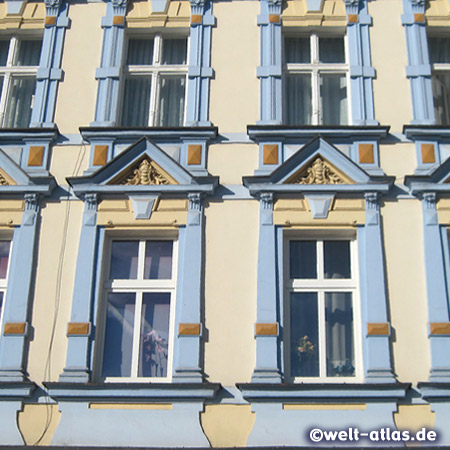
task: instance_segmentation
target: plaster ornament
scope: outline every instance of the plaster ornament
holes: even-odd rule
[[[311,165],[307,169],[303,171],[298,175],[293,178],[290,182],[292,184],[342,184],[346,182],[326,163],[318,156]]]
[[[6,179],[1,173],[0,176],[0,186],[8,186],[9,184],[9,183]]]
[[[133,173],[124,179],[121,184],[126,185],[166,185],[170,184],[169,180],[157,169],[153,162],[149,159],[143,159],[139,165],[133,172]]]

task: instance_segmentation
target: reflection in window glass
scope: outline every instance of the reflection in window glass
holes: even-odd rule
[[[110,279],[137,279],[137,274],[138,260],[139,242],[137,241],[113,241],[112,244],[111,258]]]
[[[144,271],[144,279],[170,279],[172,276],[172,253],[173,241],[146,241],[146,249]]]
[[[325,278],[351,278],[350,253],[350,241],[324,241],[323,245],[324,247],[324,274]]]

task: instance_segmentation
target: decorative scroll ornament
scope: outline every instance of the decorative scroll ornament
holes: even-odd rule
[[[8,186],[10,184],[2,174],[0,172],[0,186]]]
[[[140,162],[139,166],[134,170],[132,174],[126,177],[120,184],[127,185],[166,185],[171,184],[169,180],[160,172],[152,160],[146,158]]]
[[[311,165],[289,181],[290,184],[344,184],[345,180],[338,175],[331,167],[318,156]]]

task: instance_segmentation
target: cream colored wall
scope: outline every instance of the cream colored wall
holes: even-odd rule
[[[208,332],[205,347],[205,371],[210,382],[219,382],[226,386],[233,386],[237,382],[249,382],[255,363],[255,351],[254,324],[256,320],[256,284],[259,206],[258,202],[243,200],[239,201],[210,201],[205,211],[206,219],[205,250],[205,325]]]
[[[211,58],[211,64],[215,75],[211,82],[210,120],[215,125],[220,127],[220,132],[246,132],[247,124],[255,124],[259,118],[259,82],[256,76],[256,69],[260,62],[259,28],[255,22],[260,10],[259,2],[247,1],[241,2],[220,2],[214,3],[214,12],[217,22],[217,26],[213,28]]]
[[[376,76],[373,81],[375,118],[383,125],[391,125],[391,132],[401,132],[404,124],[409,124],[412,119],[412,107],[409,81],[406,77],[407,53],[405,30],[401,23],[401,17],[403,13],[403,6],[400,0],[379,0],[368,3],[369,13],[372,17],[373,24],[370,28],[370,38],[372,65],[376,71]]]
[[[71,3],[69,7],[69,17],[72,25],[67,29],[66,33],[62,63],[62,68],[64,72],[64,79],[59,85],[56,107],[55,120],[61,133],[78,133],[79,126],[87,126],[94,121],[95,107],[97,95],[97,81],[95,77],[95,71],[100,65],[101,52],[103,37],[103,31],[100,25],[101,19],[105,14],[106,5],[102,3],[78,4]]]

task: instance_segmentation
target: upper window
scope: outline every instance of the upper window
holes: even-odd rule
[[[36,84],[36,75],[39,65],[41,49],[41,40],[31,39],[21,39],[13,37],[9,40],[0,40],[0,87],[1,91],[0,100],[0,121],[2,127],[11,128],[17,128],[28,127],[30,121]]]
[[[428,39],[430,60],[432,67],[432,80],[434,107],[435,111],[436,123],[440,125],[450,125],[450,38],[446,37],[432,37]]]
[[[107,380],[121,378],[133,379],[146,378],[170,379],[174,321],[176,241],[170,240],[112,240],[110,247],[109,264],[105,271],[103,321],[100,327],[103,331],[102,358],[102,378]]]
[[[123,86],[121,121],[121,126],[152,126],[171,127],[182,126],[184,122],[185,96],[187,69],[187,38],[168,38],[157,35],[151,38],[129,38],[126,59],[125,74]]]
[[[286,373],[292,379],[332,380],[337,378],[355,381],[361,372],[361,363],[358,356],[360,343],[355,332],[358,324],[357,279],[355,275],[355,242],[351,240],[292,240],[287,241],[287,254],[285,282],[286,311],[285,324],[285,339],[289,344],[289,352],[285,347],[286,363]]]
[[[312,33],[309,37],[285,37],[284,44],[284,122],[288,125],[348,125],[347,77],[348,73],[348,67],[343,37],[322,37]]]

